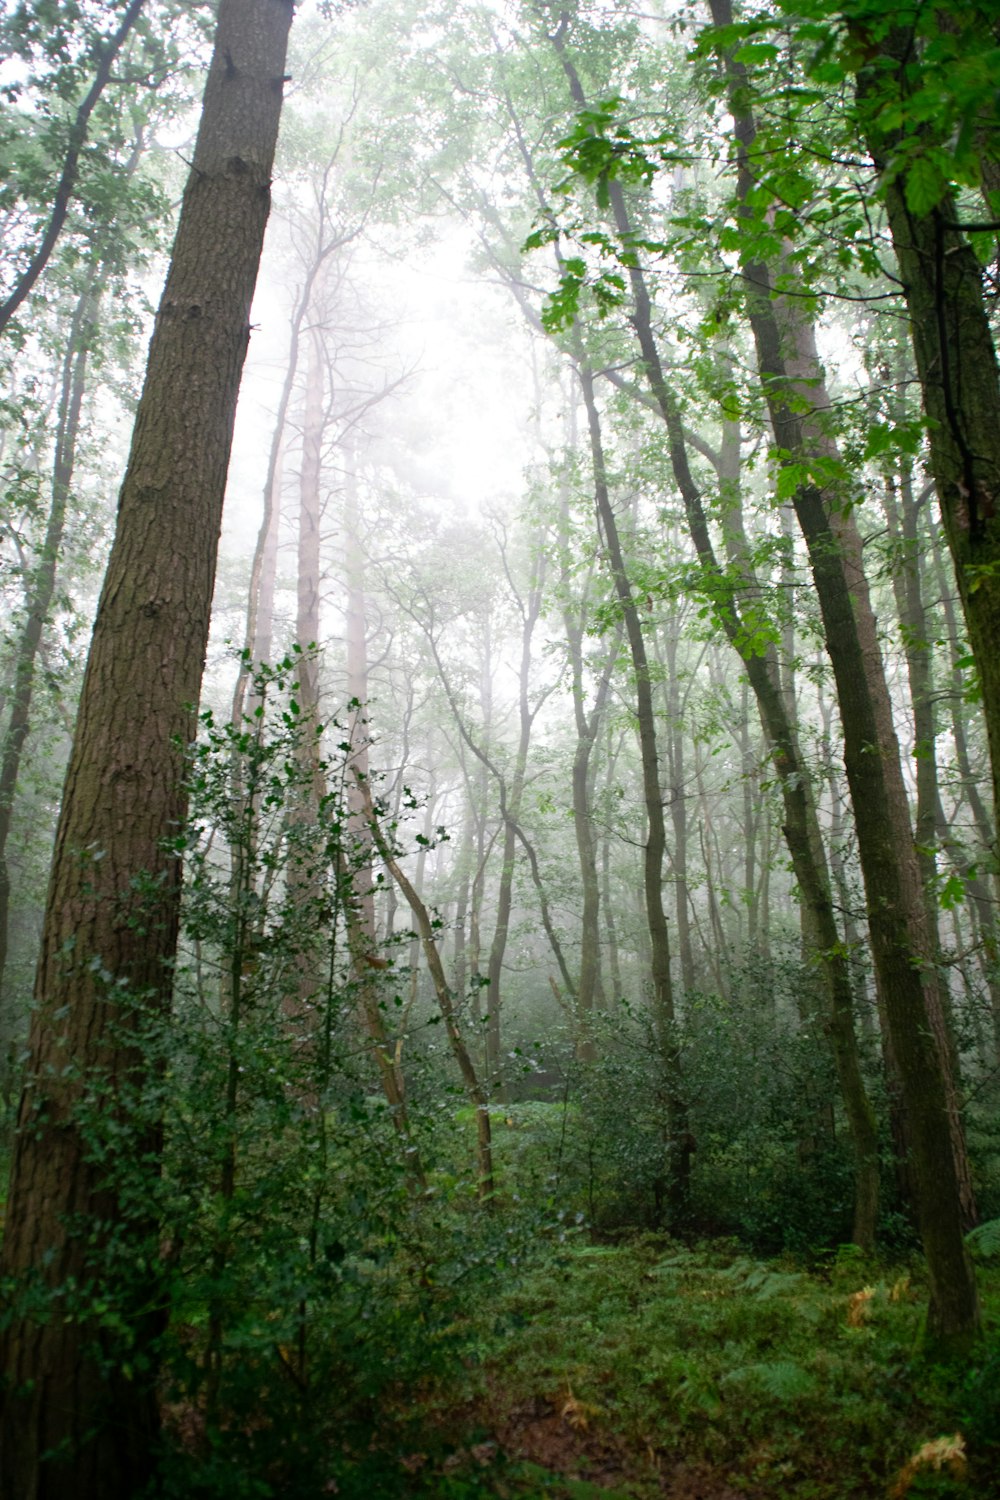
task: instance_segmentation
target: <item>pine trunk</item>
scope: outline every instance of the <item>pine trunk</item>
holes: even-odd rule
[[[150,1207],[99,1160],[84,1117],[86,1097],[101,1099],[101,1117],[132,1137],[128,1158],[156,1171],[160,1131],[133,1108],[152,1080],[142,1038],[148,1021],[168,1008],[178,921],[179,859],[166,845],[185,825],[183,746],[193,737],[207,637],[219,531],[237,395],[249,337],[249,315],[267,216],[291,7],[286,0],[222,0],[195,155],[150,350],[109,564],[95,624],[57,834],[38,969],[27,1081],[21,1101],[1,1270],[28,1293],[4,1331],[0,1351],[8,1385],[0,1427],[0,1494],[21,1500],[133,1500],[150,1472],[157,1422],[155,1367],[163,1292],[154,1271],[142,1272],[142,1254],[156,1251]],[[96,1309],[104,1299],[131,1333],[122,1341]]]

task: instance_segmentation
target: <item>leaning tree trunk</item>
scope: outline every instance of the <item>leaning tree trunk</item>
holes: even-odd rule
[[[102,1118],[114,1122],[120,1163],[125,1131],[133,1134],[127,1157],[156,1169],[159,1129],[131,1115],[157,1067],[143,1051],[143,1029],[169,1006],[178,921],[180,867],[175,845],[186,818],[183,747],[194,736],[236,402],[249,336],[249,316],[264,232],[292,6],[285,0],[222,0],[202,118],[169,271],[155,326],[109,564],[95,624],[57,834],[40,955],[27,1077],[21,1102],[0,1271],[23,1289],[0,1343],[7,1388],[0,1428],[0,1494],[26,1500],[133,1500],[149,1474],[156,1427],[155,1364],[163,1293],[141,1259],[156,1250],[147,1208],[101,1159],[83,1118],[85,1097],[100,1098]],[[129,1367],[97,1307],[105,1301],[130,1331]]]

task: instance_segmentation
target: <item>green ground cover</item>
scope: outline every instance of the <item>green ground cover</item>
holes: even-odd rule
[[[1000,1496],[1000,1271],[986,1266],[982,1279],[988,1330],[979,1356],[958,1370],[925,1363],[918,1348],[927,1292],[918,1265],[867,1265],[848,1249],[819,1267],[753,1260],[731,1241],[691,1247],[651,1235],[619,1245],[571,1243],[542,1256],[526,1274],[483,1299],[462,1329],[462,1375],[439,1378],[409,1410],[400,1438],[419,1438],[400,1457],[400,1493],[464,1496],[591,1495],[726,1500],[739,1496],[828,1500],[889,1495]]]

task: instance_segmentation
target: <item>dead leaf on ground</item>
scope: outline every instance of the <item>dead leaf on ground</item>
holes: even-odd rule
[[[868,1286],[851,1295],[848,1300],[847,1325],[853,1328],[861,1328],[870,1318],[872,1309],[870,1304],[875,1295],[875,1288]]]
[[[946,1467],[954,1478],[959,1479],[964,1475],[966,1463],[965,1440],[959,1432],[951,1436],[929,1441],[921,1446],[900,1472],[890,1492],[891,1500],[903,1500],[917,1475],[923,1469],[931,1469],[939,1472]]]

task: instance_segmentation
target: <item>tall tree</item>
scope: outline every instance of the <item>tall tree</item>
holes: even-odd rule
[[[846,956],[835,919],[831,882],[813,794],[802,756],[797,729],[782,686],[778,656],[759,602],[763,593],[753,569],[739,505],[739,440],[733,453],[732,423],[723,423],[723,451],[717,459],[729,567],[721,565],[714,546],[702,494],[692,471],[688,440],[676,391],[667,379],[653,320],[653,305],[646,273],[636,248],[627,257],[630,313],[653,406],[665,426],[671,471],[682,501],[687,528],[696,552],[702,587],[722,630],[743,661],[781,786],[785,816],[784,831],[804,908],[821,961],[831,1041],[855,1153],[856,1179],[854,1234],[858,1243],[870,1248],[874,1240],[878,1198],[877,1140],[874,1116],[863,1081],[853,1024],[852,996]],[[583,146],[594,143],[587,100],[577,67],[568,50],[565,17],[549,39],[561,61],[573,101],[583,123]],[[641,242],[621,181],[610,177],[603,188],[621,244],[634,247]],[[753,831],[743,834],[749,849]],[[723,947],[720,923],[716,947]]]
[[[983,267],[968,231],[997,229],[991,192],[1000,159],[1000,118],[994,89],[982,86],[969,97],[980,52],[996,47],[996,7],[977,0],[928,7],[862,4],[852,0],[839,8],[847,25],[857,76],[857,98],[862,130],[877,169],[907,309],[928,426],[931,465],[980,681],[992,761],[995,804],[1000,807],[1000,487],[1000,368],[984,296]],[[967,180],[972,159],[991,211],[983,223],[973,211],[961,212],[956,181]]]
[[[146,1017],[168,1007],[178,920],[179,864],[167,846],[184,824],[183,747],[192,737],[206,644],[222,506],[237,396],[249,335],[249,314],[266,222],[292,6],[288,0],[222,0],[198,137],[148,361],[105,583],[98,610],[57,834],[37,979],[28,1068],[13,1163],[1,1268],[23,1291],[0,1343],[6,1390],[0,1426],[0,1492],[28,1500],[132,1500],[149,1474],[156,1426],[155,1347],[160,1321],[156,1294],[128,1254],[149,1239],[143,1204],[125,1201],[114,1173],[88,1136],[81,1111],[87,1098],[101,1097],[104,1115],[135,1135],[131,1149],[155,1168],[159,1130],[132,1118],[133,1103],[150,1081],[141,1038]],[[132,1345],[130,1361],[102,1323],[101,1293],[117,1302]]]
[[[636,594],[629,578],[610,490],[592,369],[585,357],[578,357],[577,364],[588,424],[597,516],[621,613],[633,667],[637,725],[641,756],[646,832],[643,848],[643,887],[650,944],[653,1011],[664,1071],[663,1087],[669,1136],[667,1143],[667,1191],[675,1217],[685,1212],[689,1190],[692,1145],[683,1090],[679,1037],[670,962],[669,936],[662,891],[666,838],[650,663]]]
[[[942,1003],[889,698],[857,526],[842,479],[843,465],[829,425],[830,404],[808,311],[787,293],[798,286],[787,262],[775,267],[761,257],[751,201],[756,130],[748,70],[730,47],[725,62],[736,147],[739,217],[745,234],[742,264],[758,366],[778,450],[799,469],[792,499],[807,546],[836,683],[844,733],[844,758],[855,814],[875,965],[901,1081],[913,1153],[919,1223],[931,1278],[930,1332],[942,1346],[966,1347],[979,1331],[980,1315],[974,1273],[962,1239],[963,1151],[955,1136],[955,1110],[943,1026]],[[732,25],[730,0],[711,0],[712,19],[719,28]]]

